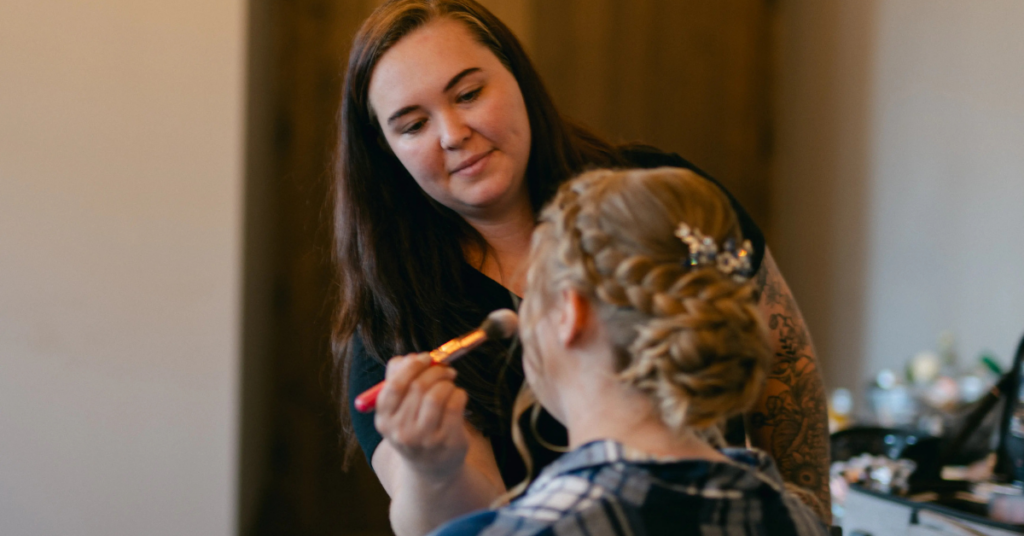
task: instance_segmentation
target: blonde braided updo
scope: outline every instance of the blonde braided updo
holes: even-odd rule
[[[682,221],[722,244],[728,239],[742,241],[738,221],[728,199],[715,185],[689,171],[675,168],[662,168],[650,170],[590,171],[564,184],[543,212],[533,238],[527,281],[525,322],[540,318],[540,312],[561,289],[574,288],[593,302],[615,348],[615,368],[621,380],[650,396],[664,423],[674,430],[702,429],[745,410],[754,401],[764,380],[771,356],[764,326],[756,306],[753,284],[737,281],[713,267],[690,268],[686,263],[688,248],[673,232]]]

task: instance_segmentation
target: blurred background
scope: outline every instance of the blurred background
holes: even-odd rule
[[[7,535],[97,534],[389,535],[386,496],[359,455],[344,473],[330,379],[329,326],[332,304],[328,191],[340,86],[350,40],[377,0],[5,0],[0,6],[0,533]],[[964,369],[984,353],[1005,367],[1024,328],[1024,40],[1024,3],[1017,0],[484,0],[521,38],[563,112],[616,140],[646,142],[683,155],[727,184],[758,221],[807,318],[830,389],[848,388],[860,408],[865,387],[884,369],[900,371],[921,351],[954,351]]]

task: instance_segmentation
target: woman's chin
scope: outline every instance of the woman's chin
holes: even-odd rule
[[[456,197],[463,210],[456,209],[456,212],[464,213],[468,216],[485,217],[491,213],[497,214],[506,210],[508,206],[513,205],[518,201],[509,190],[508,185],[488,184],[478,184],[459,193]],[[529,200],[524,192],[522,200]]]

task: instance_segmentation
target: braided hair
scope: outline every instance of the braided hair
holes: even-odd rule
[[[523,316],[527,344],[531,325],[562,289],[572,288],[592,301],[613,343],[617,378],[649,396],[663,421],[673,431],[705,429],[747,409],[754,401],[764,381],[771,355],[765,327],[756,305],[755,290],[751,282],[739,281],[713,267],[687,265],[688,247],[673,234],[682,221],[721,244],[730,239],[741,242],[740,225],[726,196],[714,185],[690,171],[674,168],[660,168],[651,170],[599,170],[588,172],[562,185],[551,203],[544,209],[533,238]]]

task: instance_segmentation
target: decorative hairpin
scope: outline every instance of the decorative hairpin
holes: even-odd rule
[[[684,264],[692,268],[714,266],[724,274],[733,276],[735,280],[742,281],[752,276],[751,255],[753,249],[749,240],[744,240],[738,249],[734,239],[726,240],[720,253],[718,246],[712,238],[703,235],[699,229],[691,228],[687,223],[680,223],[674,234],[688,247],[689,254]]]

